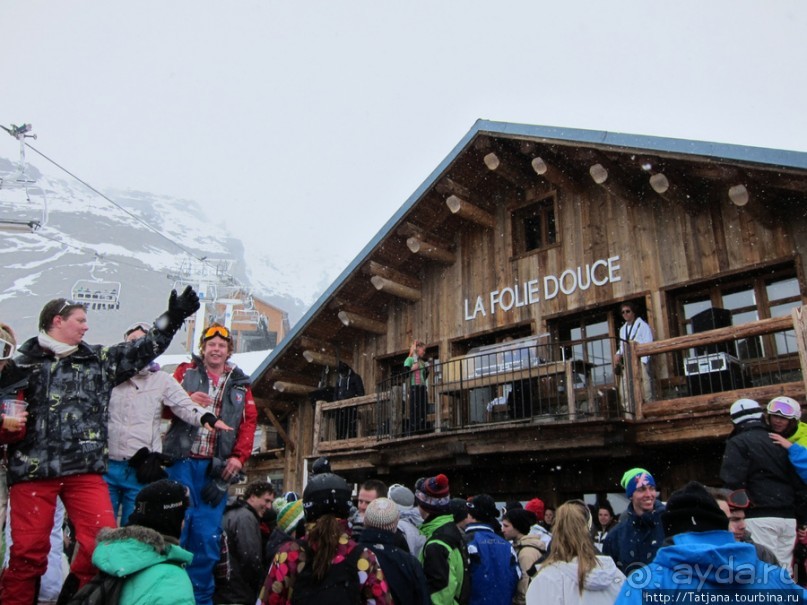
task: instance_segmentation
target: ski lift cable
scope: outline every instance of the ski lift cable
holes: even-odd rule
[[[60,245],[77,251],[85,254],[94,256],[94,263],[96,258],[104,258],[107,254],[99,254],[91,249],[68,243],[54,237],[47,235],[40,230],[35,233],[38,236],[52,241]],[[116,258],[115,260],[109,261],[114,263],[131,267],[137,269],[142,269],[143,265],[139,265]],[[152,271],[152,269],[146,269]]]
[[[98,195],[120,210],[128,215],[164,239],[170,242],[185,253],[203,263],[207,264],[206,257],[198,257],[189,250],[176,242],[175,240],[165,235],[146,221],[123,207],[114,201],[106,195],[78,176],[28,143],[26,141],[25,145],[39,155]]]

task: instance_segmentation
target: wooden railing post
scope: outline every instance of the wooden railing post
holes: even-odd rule
[[[799,355],[800,365],[802,369],[802,378],[805,383],[805,388],[807,391],[807,374],[804,370],[807,366],[807,313],[805,313],[806,306],[802,306],[793,309],[791,313],[798,351]]]
[[[313,440],[312,451],[313,455],[318,456],[319,454],[319,445],[321,440],[321,436],[322,406],[325,402],[322,400],[317,400],[315,406],[315,412],[313,428]]]
[[[641,358],[637,351],[635,341],[631,341],[627,343],[627,353],[630,365],[632,382],[630,386],[634,402],[634,417],[637,421],[642,419],[643,395],[643,373],[641,365]]]

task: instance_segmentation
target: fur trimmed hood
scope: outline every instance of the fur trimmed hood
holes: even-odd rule
[[[126,576],[157,564],[169,562],[181,565],[189,563],[192,559],[192,554],[180,547],[176,541],[149,528],[135,525],[118,528],[105,528],[100,531],[97,538],[97,545],[93,555],[93,563],[100,569],[115,576]]]

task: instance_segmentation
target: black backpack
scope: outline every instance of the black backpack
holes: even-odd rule
[[[130,575],[119,577],[100,571],[92,579],[73,595],[66,605],[118,605],[120,601],[123,588],[126,582],[137,575],[141,570]],[[175,561],[165,561],[157,565],[171,564],[183,567],[182,563]]]
[[[67,605],[118,605],[124,584],[132,576],[121,577],[115,576],[101,571],[79,590],[73,596],[67,603]]]
[[[337,564],[332,564],[321,582],[317,582],[313,575],[313,555],[306,542],[300,540],[299,544],[306,552],[306,564],[302,571],[296,576],[292,589],[291,604],[296,605],[357,605],[361,603],[361,587],[358,580],[357,565],[358,560],[365,549],[357,544],[343,561]]]

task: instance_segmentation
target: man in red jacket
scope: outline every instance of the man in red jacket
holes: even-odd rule
[[[228,363],[234,348],[230,331],[223,325],[212,323],[203,333],[200,343],[201,357],[194,356],[192,362],[180,364],[174,375],[195,403],[205,408],[233,429],[233,431],[210,431],[203,427],[186,423],[177,417],[173,417],[163,448],[164,453],[179,460],[167,469],[170,478],[187,486],[190,491],[192,504],[188,511],[180,545],[193,553],[194,557],[187,570],[193,584],[197,605],[211,605],[215,588],[213,569],[220,556],[221,526],[229,484],[236,480],[251,454],[257,419],[257,411],[250,388],[249,377],[236,366]]]

